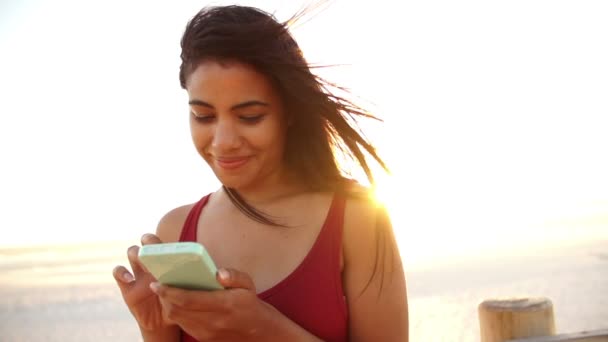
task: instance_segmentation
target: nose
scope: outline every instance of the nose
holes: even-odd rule
[[[218,151],[227,151],[237,149],[240,147],[241,141],[241,137],[237,126],[231,121],[233,120],[219,119],[215,127],[213,139],[212,143],[212,147]]]

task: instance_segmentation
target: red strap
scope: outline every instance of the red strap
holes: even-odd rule
[[[183,226],[179,240],[181,242],[197,242],[197,227],[199,218],[202,210],[208,201],[210,194],[205,196],[200,200],[196,203],[190,211]]]

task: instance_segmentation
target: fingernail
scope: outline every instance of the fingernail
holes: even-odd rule
[[[151,282],[149,286],[151,290],[155,293],[157,293],[160,287],[160,284],[157,282]]]
[[[128,273],[130,272],[125,272],[123,275],[123,279],[128,283],[129,283],[135,280],[132,274]]]
[[[230,277],[230,272],[225,269],[222,269],[218,270],[219,277],[224,280],[228,280]]]

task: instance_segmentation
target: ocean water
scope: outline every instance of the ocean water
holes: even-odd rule
[[[589,241],[558,247],[545,246],[537,251],[520,252],[516,255],[471,255],[467,258],[455,258],[442,263],[406,266],[410,317],[410,341],[479,341],[477,306],[482,300],[494,298],[529,297],[547,297],[553,301],[557,330],[561,333],[608,328],[608,241]],[[77,246],[56,246],[25,248],[4,248],[0,253],[0,341],[98,341],[111,339],[116,342],[141,340],[135,322],[123,303],[111,274],[112,267],[126,261],[125,252],[130,243],[115,242]]]

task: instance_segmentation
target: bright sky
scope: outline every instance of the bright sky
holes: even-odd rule
[[[310,63],[350,65],[322,71],[323,75],[351,88],[354,93],[376,104],[372,107],[386,124],[369,132],[394,170],[394,177],[381,181],[381,191],[391,210],[403,254],[414,259],[471,250],[577,239],[608,239],[608,44],[608,5],[603,1],[478,1],[360,2],[336,0],[326,10],[293,31]],[[191,145],[188,127],[186,95],[178,84],[179,40],[186,22],[205,1],[106,1],[101,3],[61,0],[26,0],[0,4],[0,213],[1,245],[98,240],[137,239],[143,232],[154,231],[158,219],[171,208],[196,200],[219,185]],[[305,2],[248,1],[284,21]]]

